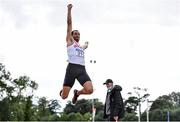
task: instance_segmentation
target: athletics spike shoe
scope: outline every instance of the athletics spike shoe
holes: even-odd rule
[[[77,95],[78,90],[75,89],[74,91],[74,95],[72,101],[72,102],[74,105],[77,101],[77,97],[78,99],[79,95]]]

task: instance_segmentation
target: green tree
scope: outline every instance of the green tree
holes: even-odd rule
[[[13,80],[13,84],[15,85],[15,89],[17,93],[17,96],[23,96],[23,94],[29,94],[29,96],[32,96],[33,95],[33,91],[36,90],[37,90],[38,86],[38,84],[34,81],[32,81],[29,77],[25,76],[21,76],[18,78]]]
[[[169,94],[171,101],[172,102],[174,107],[176,108],[180,107],[180,92],[171,92],[173,93]]]
[[[54,114],[59,113],[59,112],[61,108],[60,103],[59,104],[58,100],[50,100],[48,106],[51,113],[52,114]]]
[[[5,121],[10,120],[9,112],[10,114],[9,105],[9,99],[8,98],[4,98],[4,99],[0,101],[0,107],[1,105],[0,110],[0,120]],[[3,107],[2,108],[2,106],[3,106]]]
[[[68,116],[69,115],[65,113],[61,113],[60,116],[59,121],[68,121],[69,120]]]
[[[24,108],[25,110],[25,106],[24,102],[20,101],[18,102],[12,102],[10,105],[10,114],[9,112],[10,119],[9,120],[17,121],[20,120],[24,120],[25,113]]]
[[[137,121],[138,119],[138,118],[135,113],[125,113],[125,116],[120,120],[125,121]]]
[[[6,70],[4,65],[1,63],[0,64],[0,99],[1,101],[4,97],[9,96],[11,96],[13,89],[6,83],[11,83],[11,76],[10,72]]]
[[[158,97],[153,103],[150,109],[150,111],[152,111],[158,109],[172,109],[173,108],[173,104],[171,100],[171,97],[167,95],[163,95],[163,96]]]
[[[149,116],[150,120],[155,121],[166,121],[167,119],[167,112],[171,113],[170,114],[170,120],[175,121],[180,121],[180,116],[179,118],[180,112],[180,92],[173,92],[168,95],[163,95],[158,97],[153,103],[151,107],[149,112]],[[146,113],[145,111],[142,115],[142,120],[146,120]]]
[[[79,113],[75,113],[75,119],[73,120],[78,121],[83,121],[84,120],[83,115],[78,112]]]
[[[76,112],[78,112],[82,114],[86,113],[87,112],[92,112],[92,101],[90,100],[82,99],[78,101],[77,102],[75,106]]]
[[[87,99],[81,99],[77,101],[76,105],[72,105],[70,101],[69,101],[64,109],[64,114],[59,118],[63,117],[63,118],[67,117],[63,115],[65,114],[69,115],[69,113],[72,117],[73,116],[75,115],[71,113],[77,113],[79,112],[82,116],[84,116],[82,117],[84,121],[87,121],[88,118],[88,121],[90,117],[88,116],[90,112],[91,116],[92,119],[92,101],[91,99],[85,100]],[[101,121],[99,120],[104,120],[103,117],[103,104],[101,101],[100,103],[98,99],[94,99],[94,106],[96,109],[96,115],[95,120]],[[76,119],[71,119],[74,120]],[[84,117],[85,116],[85,119]]]
[[[67,114],[71,113],[72,112],[77,112],[77,110],[76,110],[74,105],[71,104],[71,101],[68,101],[64,109],[64,113]],[[78,99],[77,103],[79,101]]]
[[[92,114],[89,112],[88,112],[83,115],[84,121],[88,121],[92,118]]]
[[[105,121],[104,116],[104,111],[102,110],[100,111],[96,114],[95,119],[97,121]]]
[[[173,121],[180,121],[180,107],[171,111],[170,112],[170,120]]]
[[[38,88],[38,84],[34,81],[33,81],[27,76],[19,76],[21,77],[15,79],[11,78],[11,76],[10,72],[6,70],[4,65],[1,62],[0,65],[0,113],[0,120],[7,121],[21,121],[46,120],[59,120],[59,116],[58,115],[61,107],[58,101],[56,100],[48,100],[44,97],[41,97],[41,98],[37,100],[39,104],[33,104],[34,92]]]
[[[156,109],[157,110],[153,110],[155,111],[151,112],[149,116],[150,116],[150,119],[149,117],[150,121],[166,121],[167,119],[167,110]]]
[[[78,112],[82,114],[83,116],[83,114],[88,112],[92,113],[92,101],[91,99],[87,100],[85,99],[81,99],[77,101],[76,105],[72,105],[70,101],[69,101],[64,109],[64,113],[68,114],[73,112],[76,113]],[[98,99],[94,99],[94,106],[96,109],[96,113],[97,113],[102,110],[103,110],[103,106],[102,102],[99,102]]]
[[[75,121],[76,119],[75,113],[73,112],[71,113],[69,113],[68,116],[68,121]]]
[[[24,112],[25,116],[24,114],[24,120],[26,121],[30,121],[33,114],[34,114],[32,108],[33,107],[32,96],[28,96],[26,99],[25,111],[24,109],[25,113]]]
[[[94,106],[96,109],[96,113],[98,114],[99,112],[101,116],[102,114],[100,113],[104,112],[104,106],[102,102],[101,101],[100,103],[98,99],[94,99]],[[101,117],[103,117],[102,115]]]
[[[137,113],[134,111],[136,111],[139,101],[137,97],[133,96],[130,97],[126,100],[125,101],[124,105],[125,103],[125,109],[127,113],[134,113],[132,114]]]
[[[49,118],[47,118],[50,114],[50,109],[49,111],[48,105],[49,101],[44,97],[43,97],[39,99],[38,104],[38,116],[39,116],[38,120],[43,120],[41,121],[46,120]]]

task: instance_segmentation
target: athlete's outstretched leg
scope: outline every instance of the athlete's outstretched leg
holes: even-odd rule
[[[59,92],[61,93],[59,93],[62,99],[66,99],[68,96],[71,89],[71,87],[67,86],[63,86],[63,89]]]
[[[78,99],[79,95],[83,95],[84,93],[84,95],[88,94],[92,94],[93,92],[93,86],[91,81],[88,81],[83,84],[83,89],[79,90],[81,91],[75,90],[74,91],[74,96],[72,100],[72,103],[75,104],[77,100],[77,97]]]

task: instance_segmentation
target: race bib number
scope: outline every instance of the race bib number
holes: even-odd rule
[[[84,57],[84,51],[80,49],[76,49],[76,56],[80,57]]]

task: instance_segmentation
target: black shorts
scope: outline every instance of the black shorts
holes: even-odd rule
[[[73,64],[69,63],[67,67],[65,77],[63,86],[67,86],[72,87],[74,85],[75,81],[76,78],[83,87],[83,84],[87,81],[91,81],[91,80],[86,71],[85,66],[80,65],[76,64]]]

